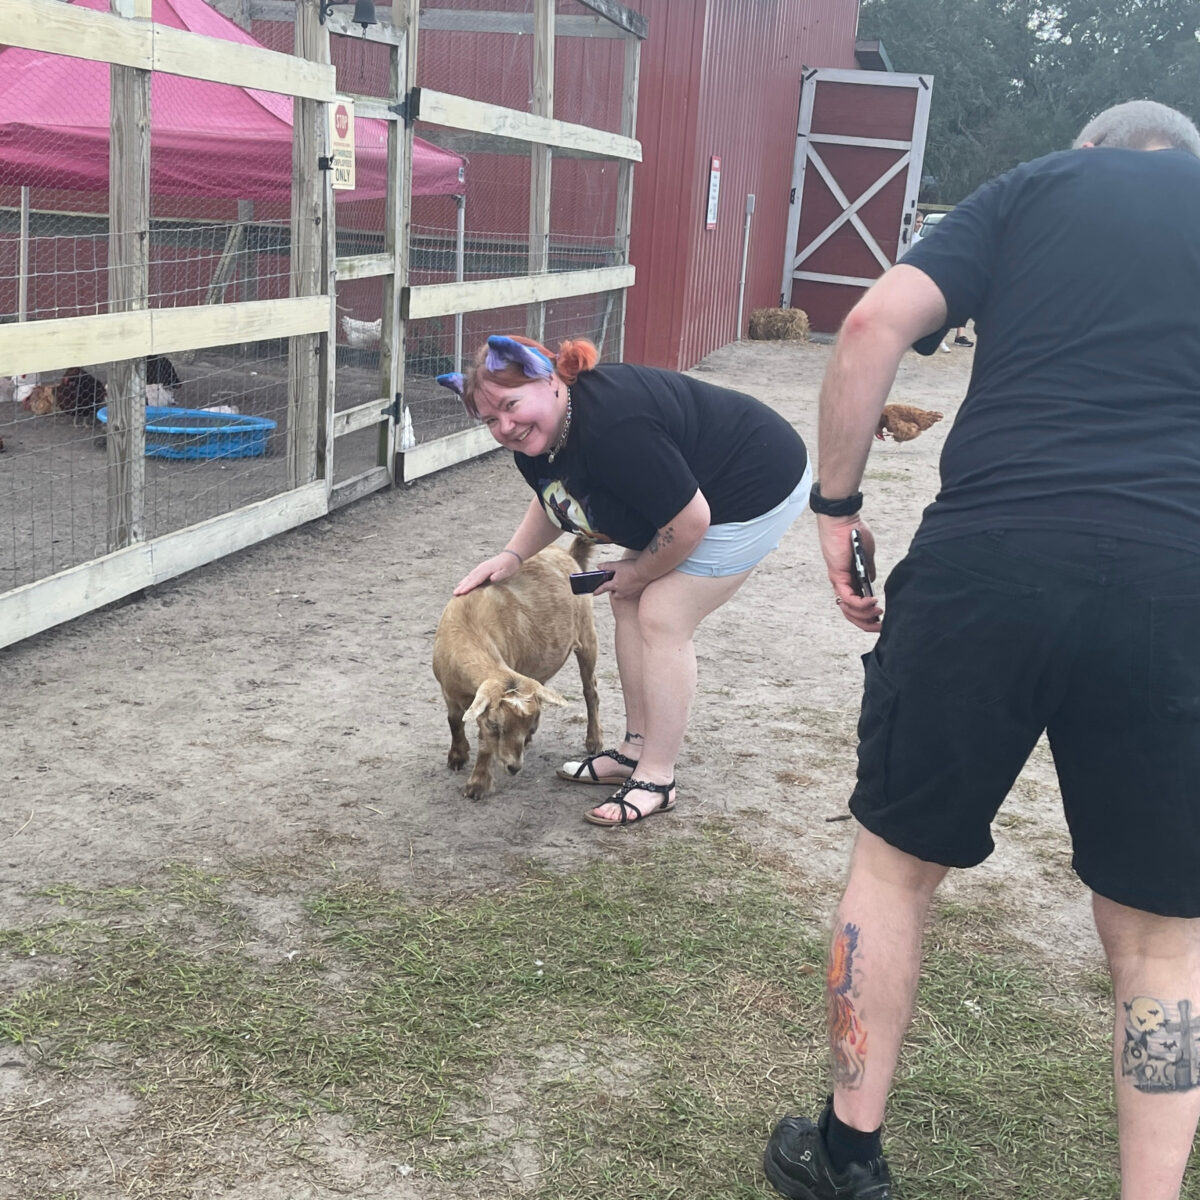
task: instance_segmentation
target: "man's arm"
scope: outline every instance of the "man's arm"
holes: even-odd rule
[[[941,328],[947,317],[946,301],[937,285],[919,269],[901,263],[884,274],[852,309],[839,332],[821,389],[818,454],[821,495],[837,500],[858,491],[874,434],[901,358],[914,341]]]
[[[946,299],[931,278],[915,267],[899,264],[883,275],[849,313],[838,335],[820,394],[818,461],[820,494],[828,500],[844,499],[858,492],[875,431],[902,356],[914,341],[941,328],[947,317]],[[844,616],[858,627],[876,633],[882,613],[877,598],[859,598],[852,587],[850,569],[850,530],[857,527],[861,531],[870,569],[873,575],[874,541],[869,528],[858,514],[840,517],[818,516],[818,532],[828,574]]]

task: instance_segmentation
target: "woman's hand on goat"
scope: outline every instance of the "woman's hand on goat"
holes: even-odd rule
[[[514,553],[504,551],[480,563],[458,582],[453,591],[454,596],[463,595],[484,584],[502,582],[515,575],[520,568],[521,562]]]

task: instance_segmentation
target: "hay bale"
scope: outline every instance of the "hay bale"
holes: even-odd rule
[[[802,310],[791,308],[762,308],[751,311],[749,325],[749,335],[752,340],[807,340],[809,332],[809,321],[806,313]]]

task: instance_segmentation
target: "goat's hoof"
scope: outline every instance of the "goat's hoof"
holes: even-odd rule
[[[447,759],[447,764],[450,770],[458,771],[462,769],[466,764],[468,758],[450,754]]]
[[[589,755],[598,755],[602,753],[604,743],[600,736],[595,738],[590,738],[585,741],[585,749]]]
[[[464,797],[473,800],[479,800],[483,799],[489,789],[486,785],[481,785],[470,782],[463,792]]]

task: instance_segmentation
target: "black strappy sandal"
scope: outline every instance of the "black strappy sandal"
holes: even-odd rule
[[[677,787],[674,780],[667,784],[659,784],[630,778],[624,781],[618,790],[605,803],[614,803],[620,806],[620,817],[616,819],[597,816],[594,810],[589,811],[584,814],[585,821],[603,827],[618,827],[638,822],[651,816],[670,811],[676,807],[676,801],[670,798],[670,792]],[[662,797],[661,803],[643,813],[625,799],[629,792],[636,789],[656,793]]]
[[[566,764],[556,772],[558,778],[579,784],[611,786],[623,784],[629,777],[622,775],[598,775],[593,765],[597,759],[606,757],[631,770],[637,767],[637,761],[622,754],[617,749],[609,749],[588,757],[580,762]],[[572,765],[576,768],[572,772],[566,768]],[[583,776],[586,770],[588,777]]]

